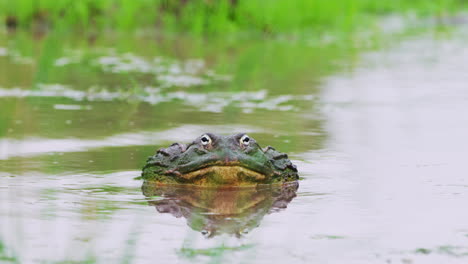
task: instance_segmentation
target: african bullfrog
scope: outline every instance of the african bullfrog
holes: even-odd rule
[[[152,180],[164,184],[189,184],[203,186],[254,186],[260,184],[281,183],[299,180],[296,166],[289,160],[287,154],[282,153],[269,146],[263,149],[259,145],[254,139],[243,133],[226,136],[216,135],[212,133],[205,133],[187,145],[175,143],[168,147],[159,149],[156,154],[148,158],[147,162],[143,169],[142,178],[146,180]]]

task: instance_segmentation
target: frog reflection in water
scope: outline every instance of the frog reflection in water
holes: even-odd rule
[[[210,133],[206,133],[187,145],[176,143],[167,148],[159,149],[154,156],[149,157],[142,173],[142,178],[146,180],[152,180],[161,184],[188,184],[202,186],[253,186],[260,184],[282,183],[296,181],[298,177],[296,166],[289,160],[287,155],[277,151],[269,146],[263,149],[259,146],[255,140],[244,133],[227,136],[221,136]]]
[[[150,181],[144,181],[142,188],[143,194],[150,199],[155,196],[159,198],[149,201],[149,204],[154,206],[159,213],[168,213],[178,218],[183,217],[187,219],[187,223],[193,230],[201,232],[206,237],[211,237],[222,234],[230,234],[239,237],[246,234],[253,229],[259,226],[261,221],[266,214],[276,212],[286,208],[289,203],[296,196],[296,192],[298,188],[298,182],[293,182],[284,184],[266,185],[260,185],[254,188],[221,187],[213,188],[202,188],[184,185],[163,185]]]

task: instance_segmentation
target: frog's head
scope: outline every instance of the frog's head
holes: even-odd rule
[[[158,150],[156,154],[148,159],[142,175],[146,179],[154,179],[163,183],[181,183],[201,185],[255,185],[259,183],[267,183],[291,181],[298,179],[296,166],[292,164],[287,155],[269,147],[262,149],[256,141],[245,133],[241,133],[229,136],[221,136],[210,133],[205,133],[186,146],[175,142],[168,148]]]

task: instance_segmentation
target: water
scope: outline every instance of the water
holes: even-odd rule
[[[468,255],[468,231],[466,159],[468,152],[468,91],[466,87],[468,64],[467,34],[461,29],[454,29],[441,37],[423,33],[374,50],[355,49],[256,39],[193,40],[188,37],[135,36],[110,35],[87,41],[75,36],[51,35],[37,40],[22,32],[0,36],[0,232],[0,262],[11,263],[286,263],[466,263]],[[153,188],[136,179],[147,157],[157,149],[173,142],[188,142],[207,131],[228,134],[239,131],[247,132],[263,146],[271,145],[290,155],[303,177],[298,188],[219,192]]]

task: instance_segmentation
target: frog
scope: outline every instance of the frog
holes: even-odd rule
[[[210,133],[204,133],[188,144],[174,143],[168,147],[158,149],[154,155],[148,158],[142,171],[141,178],[145,180],[150,180],[162,184],[184,184],[202,186],[256,186],[260,184],[279,184],[299,180],[297,166],[292,163],[287,154],[281,152],[270,146],[263,148],[258,144],[256,140],[245,133],[238,133],[226,136]]]

